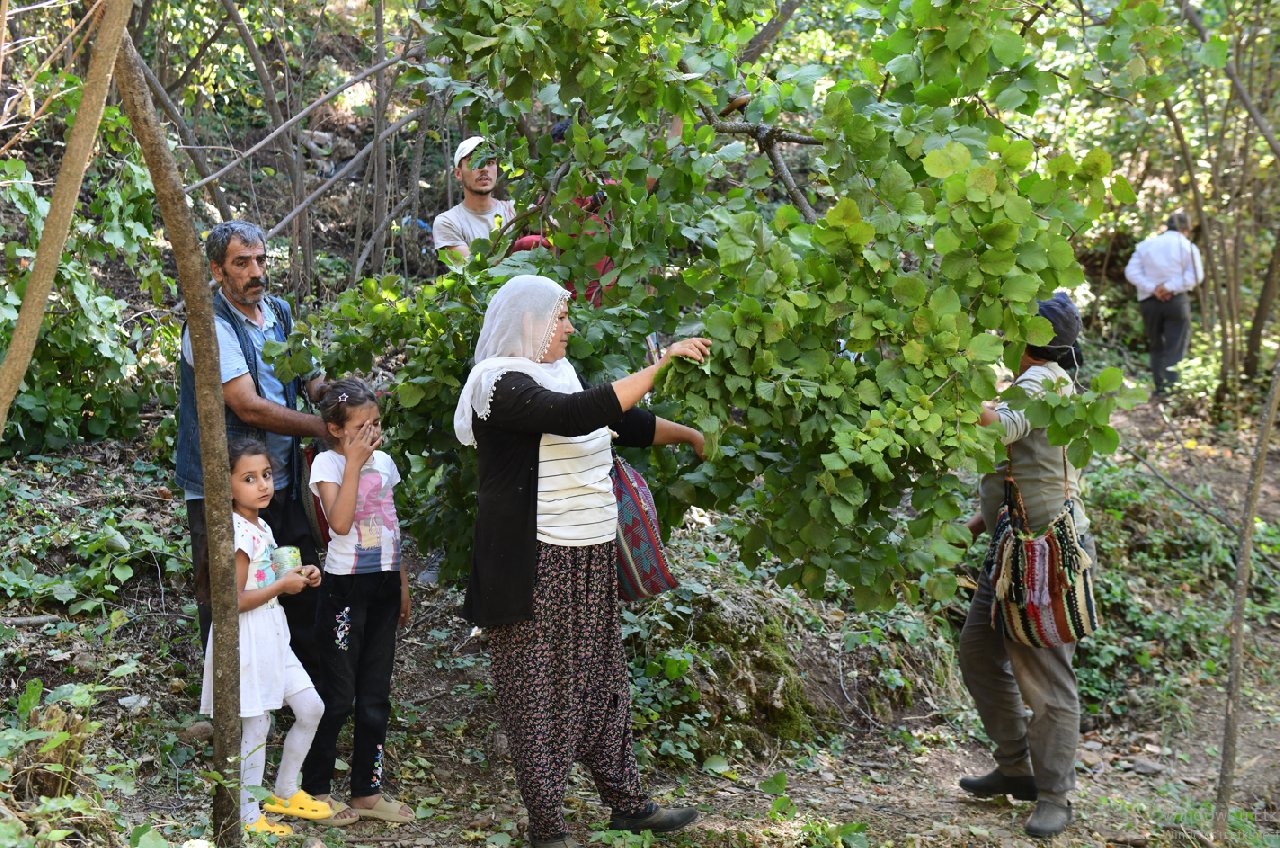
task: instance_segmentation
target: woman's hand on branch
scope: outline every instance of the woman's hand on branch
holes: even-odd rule
[[[672,358],[677,356],[687,358],[702,363],[710,353],[711,347],[711,340],[700,337],[693,337],[676,341],[665,350],[661,359],[658,364],[660,368],[667,364]]]

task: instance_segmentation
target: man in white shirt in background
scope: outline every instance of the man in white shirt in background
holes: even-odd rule
[[[510,200],[499,200],[492,196],[498,182],[496,153],[483,136],[472,136],[461,142],[455,150],[453,176],[463,188],[463,201],[437,216],[433,223],[433,237],[437,251],[448,251],[444,258],[450,261],[470,258],[470,243],[481,238],[490,238],[494,232],[515,216],[514,203]]]
[[[1190,301],[1187,295],[1205,276],[1199,248],[1188,239],[1191,230],[1189,216],[1178,211],[1168,218],[1166,231],[1145,240],[1136,249],[1125,269],[1126,278],[1135,286],[1149,346],[1156,398],[1162,398],[1179,377],[1174,368],[1186,354],[1190,333]]]

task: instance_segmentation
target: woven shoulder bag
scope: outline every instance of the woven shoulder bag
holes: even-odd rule
[[[618,509],[617,554],[618,595],[624,601],[635,601],[654,596],[677,586],[679,582],[670,574],[668,559],[662,542],[656,507],[648,487],[641,475],[625,461],[615,455],[611,475]]]
[[[1075,642],[1091,634],[1098,627],[1098,615],[1093,589],[1091,559],[1080,543],[1073,515],[1073,502],[1068,485],[1066,452],[1063,448],[1064,506],[1040,535],[1031,533],[1024,503],[1014,478],[1012,451],[1008,449],[1008,461],[1005,477],[1005,502],[1000,512],[984,565],[996,596],[992,608],[992,626],[1002,631],[1005,637],[1032,647],[1056,647]]]

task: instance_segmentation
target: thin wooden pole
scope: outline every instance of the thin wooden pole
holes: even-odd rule
[[[1243,653],[1245,608],[1251,579],[1252,546],[1256,515],[1272,433],[1280,400],[1280,359],[1277,359],[1259,429],[1258,440],[1251,468],[1250,485],[1241,520],[1239,549],[1237,553],[1233,611],[1229,627],[1229,673],[1220,766],[1214,814],[1214,835],[1216,841],[1224,841],[1227,833],[1231,797],[1234,787],[1239,718],[1243,680]]]
[[[216,769],[226,779],[215,786],[212,815],[215,843],[222,848],[240,846],[242,831],[238,798],[241,727],[240,706],[238,598],[233,551],[230,481],[224,406],[208,273],[186,200],[180,172],[169,148],[149,91],[142,61],[127,35],[117,63],[117,81],[123,104],[149,169],[165,229],[177,260],[179,282],[186,304],[195,378],[197,417],[199,423],[213,612],[214,748]]]
[[[111,79],[112,69],[132,7],[130,0],[108,0],[94,41],[89,68],[83,88],[76,120],[69,134],[35,259],[9,346],[0,365],[0,437],[2,441],[9,411],[29,366],[66,241],[75,207],[96,139]]]

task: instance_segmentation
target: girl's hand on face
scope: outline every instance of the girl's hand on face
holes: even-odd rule
[[[709,355],[711,348],[711,342],[708,338],[694,337],[675,342],[664,352],[660,366],[669,361],[673,357],[678,356],[690,359],[700,363]]]
[[[352,462],[361,467],[382,443],[381,431],[379,426],[372,422],[366,421],[360,425],[356,431],[348,437],[344,449],[344,453],[348,462]]]
[[[297,594],[309,586],[307,579],[303,574],[304,568],[297,568],[287,572],[278,582],[282,585],[281,593],[292,595]],[[315,566],[307,566],[311,569]]]

